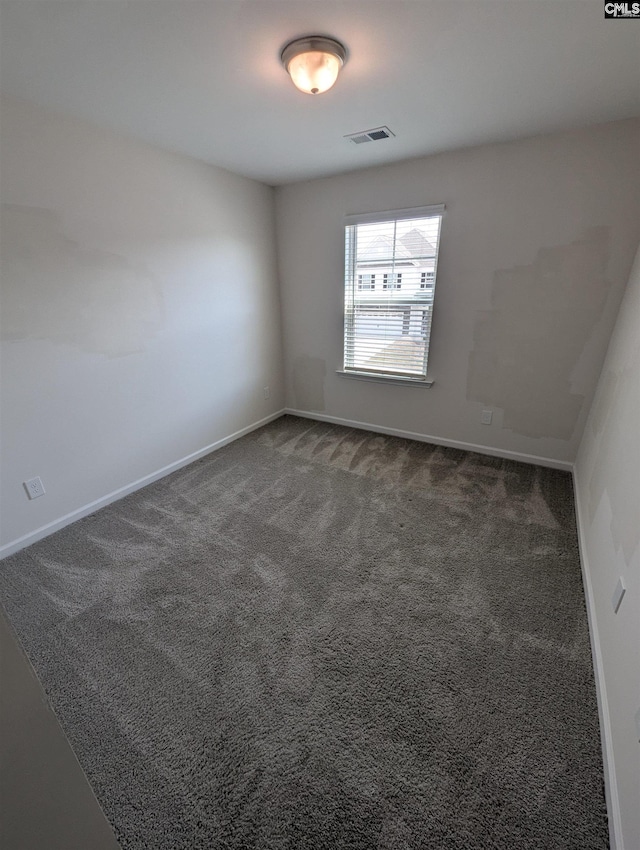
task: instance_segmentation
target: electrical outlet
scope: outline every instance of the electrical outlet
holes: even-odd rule
[[[481,423],[486,425],[490,425],[492,421],[492,411],[486,409],[482,411],[481,418]]]
[[[263,389],[264,398],[267,399],[271,398],[270,397],[270,390],[269,386],[265,386]]]
[[[32,500],[44,495],[46,491],[39,476],[22,483],[27,493],[29,499]]]

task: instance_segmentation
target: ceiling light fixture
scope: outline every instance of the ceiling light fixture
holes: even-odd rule
[[[341,43],[331,38],[320,36],[309,36],[291,41],[281,51],[281,62],[289,74],[295,86],[304,93],[315,94],[325,92],[333,86],[338,76],[339,71],[346,61],[346,49]]]

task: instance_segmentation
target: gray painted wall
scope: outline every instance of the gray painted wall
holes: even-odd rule
[[[2,102],[0,161],[2,202],[1,259],[2,291],[2,480],[0,545],[5,545],[248,426],[283,406],[280,317],[275,255],[273,190],[259,183],[6,97]],[[21,482],[41,475],[47,495],[28,502]]]
[[[582,555],[592,608],[592,629],[600,656],[605,714],[609,720],[604,732],[609,737],[608,755],[614,780],[612,814],[620,813],[617,820],[618,850],[640,848],[640,740],[633,716],[640,710],[640,259],[639,248],[604,364],[575,467],[576,497],[582,534]],[[614,612],[611,599],[619,576],[627,589],[618,612]]]
[[[284,324],[287,407],[482,446],[494,451],[516,452],[568,462],[574,461],[605,350],[640,235],[640,172],[636,165],[640,142],[640,120],[630,120],[573,132],[463,150],[276,189],[280,270]],[[445,203],[428,375],[436,381],[431,390],[366,383],[335,375],[342,361],[343,257],[343,215],[413,207]],[[487,406],[494,411],[492,426],[480,425],[480,411]]]

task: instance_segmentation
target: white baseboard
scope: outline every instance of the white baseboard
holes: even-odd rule
[[[162,468],[116,490],[57,519],[23,536],[0,547],[0,560],[50,535],[68,525],[122,498],[228,444],[272,421],[282,416],[285,411],[280,410],[188,455]]]
[[[569,471],[573,469],[570,463],[542,457],[504,450],[397,429],[330,416],[319,413],[285,408],[174,462],[154,472],[116,490],[0,547],[0,560],[26,547],[74,522],[204,456],[278,418],[284,414],[288,414],[346,426],[480,453]]]
[[[579,491],[575,466],[573,472],[574,498],[580,559],[587,612],[595,681],[600,726],[604,776],[605,794],[609,824],[610,850],[624,850],[621,815],[615,768],[611,724],[596,614],[591,576],[580,503],[578,496]]]
[[[344,419],[319,413],[286,408],[283,412],[292,415],[331,423],[390,435],[478,453],[571,472],[574,468],[572,463],[559,460],[506,450],[454,440],[362,422]]]

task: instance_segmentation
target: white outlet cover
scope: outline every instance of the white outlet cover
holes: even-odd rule
[[[30,500],[32,500],[44,495],[46,492],[39,476],[22,483]]]
[[[612,604],[614,612],[617,613],[619,609],[626,590],[621,577],[620,577],[616,585],[612,598]]]
[[[486,409],[482,411],[481,418],[481,423],[487,425],[491,424],[492,420],[492,410],[486,410]]]

